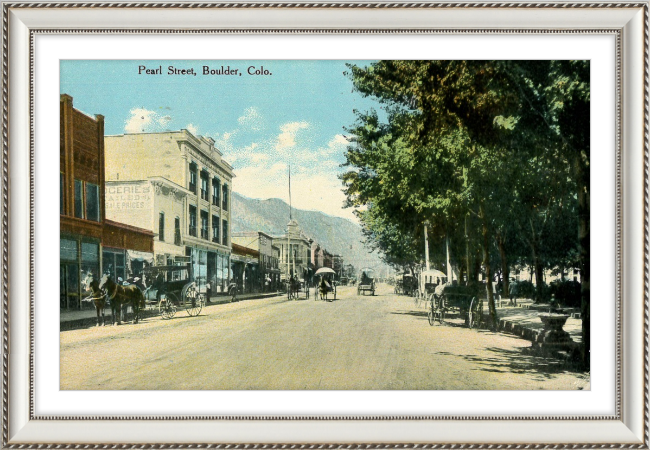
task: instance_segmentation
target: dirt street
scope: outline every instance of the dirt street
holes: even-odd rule
[[[408,389],[495,389],[502,390],[569,389],[589,389],[589,375],[564,369],[558,361],[533,355],[528,350],[530,342],[508,335],[468,329],[452,317],[449,324],[429,326],[425,309],[417,309],[411,298],[394,295],[390,286],[380,285],[376,296],[357,296],[356,288],[340,286],[338,298],[335,302],[315,301],[313,293],[309,300],[289,301],[282,297],[209,306],[197,317],[190,317],[181,309],[171,321],[153,317],[139,323],[60,332],[61,389],[88,390],[156,389],[298,389]]]

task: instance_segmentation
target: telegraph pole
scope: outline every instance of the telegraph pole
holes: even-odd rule
[[[424,232],[425,252],[425,256],[426,270],[429,271],[430,269],[429,255],[428,234],[428,221],[424,221]]]

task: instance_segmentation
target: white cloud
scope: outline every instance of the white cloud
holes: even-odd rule
[[[157,119],[159,125],[164,128],[167,128],[167,125],[172,121],[172,117],[168,115],[164,115],[166,116],[159,117],[158,120]]]
[[[150,132],[161,131],[161,122],[160,124],[161,117],[154,111],[143,108],[134,108],[130,110],[130,117],[126,120],[124,129],[125,133],[131,133]]]
[[[191,123],[187,125],[186,128],[189,132],[195,136],[199,135],[198,134],[198,127]]]
[[[237,119],[239,124],[243,127],[250,130],[255,131],[261,131],[264,127],[263,118],[259,112],[256,107],[250,107],[245,110],[243,115]]]
[[[129,111],[130,117],[125,121],[124,132],[127,133],[158,132],[169,130],[169,126],[173,119],[172,115],[162,115],[155,111],[144,108],[134,108]]]
[[[281,133],[277,136],[276,150],[282,150],[291,148],[296,145],[296,135],[300,129],[304,129],[309,127],[309,123],[303,121],[301,122],[292,122],[284,124],[280,127]]]

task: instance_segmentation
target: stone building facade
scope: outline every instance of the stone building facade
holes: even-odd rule
[[[129,223],[143,223],[156,234],[154,241],[154,251],[157,265],[167,265],[171,263],[191,263],[192,277],[210,283],[213,294],[226,292],[230,277],[231,233],[231,198],[233,174],[232,167],[225,161],[211,138],[198,137],[183,129],[179,131],[155,133],[137,133],[106,137],[106,175],[109,188],[122,189],[121,193],[114,193],[130,198],[122,190],[130,185],[148,189],[150,198],[143,207],[144,211],[120,211],[120,206],[114,205],[108,210],[109,217]],[[145,222],[139,222],[140,218],[147,216]],[[125,202],[122,197],[118,202]]]

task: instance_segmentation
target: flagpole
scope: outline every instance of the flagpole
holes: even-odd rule
[[[292,208],[291,199],[290,164],[289,167],[289,197],[290,203],[289,201],[290,211],[290,221],[287,227],[287,251],[286,256],[287,254],[286,265],[287,269],[286,271],[287,289],[290,289],[290,282],[289,284],[290,278],[290,226],[292,218],[292,214],[291,210]]]

